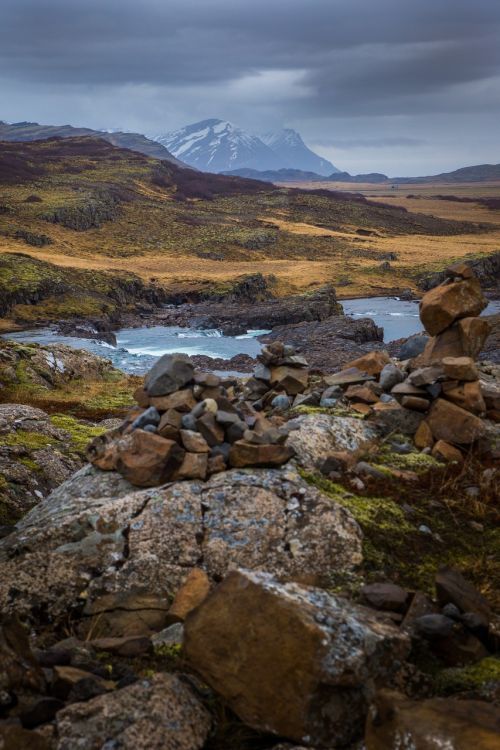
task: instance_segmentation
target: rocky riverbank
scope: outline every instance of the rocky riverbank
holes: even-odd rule
[[[416,750],[436,748],[491,750],[499,737],[500,575],[495,561],[498,549],[498,461],[500,454],[500,373],[497,366],[475,362],[489,329],[479,315],[486,302],[469,267],[451,266],[443,283],[423,297],[420,314],[428,335],[405,360],[395,360],[384,350],[365,351],[332,374],[322,374],[291,344],[274,339],[265,344],[251,377],[242,380],[201,371],[184,355],[163,356],[134,392],[136,403],[124,420],[90,442],[86,453],[94,466],[81,468],[9,530],[0,542],[1,739],[5,746],[63,750],[121,747],[125,750],[286,750],[401,750],[401,736]]]

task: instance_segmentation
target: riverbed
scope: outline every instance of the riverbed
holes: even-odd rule
[[[150,327],[122,329],[116,332],[117,347],[97,340],[60,335],[50,328],[30,330],[7,334],[3,337],[24,343],[63,344],[88,351],[111,360],[115,367],[129,373],[142,374],[148,370],[158,357],[168,353],[181,352],[191,355],[203,355],[214,358],[227,359],[242,353],[255,357],[260,351],[261,345],[257,337],[268,332],[264,330],[252,330],[241,336],[223,336],[219,330],[205,330],[177,327],[154,326]],[[418,302],[408,301],[397,298],[374,297],[342,300],[345,313],[354,317],[369,317],[384,329],[384,342],[409,336],[422,330],[418,312]],[[490,303],[484,314],[500,313],[500,300]]]

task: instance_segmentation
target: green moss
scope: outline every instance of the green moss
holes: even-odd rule
[[[31,451],[39,450],[57,442],[54,438],[35,432],[24,430],[18,430],[12,432],[7,435],[2,437],[2,441],[3,445],[12,446],[21,446],[26,448],[26,450]]]
[[[37,472],[38,472],[42,471],[42,467],[35,461],[29,458],[19,458],[18,461],[32,471]]]
[[[49,417],[52,424],[70,434],[73,451],[84,455],[86,447],[91,440],[105,432],[105,428],[85,424],[68,415],[56,414]]]
[[[439,673],[435,681],[435,689],[438,694],[445,695],[479,689],[489,683],[500,683],[500,659],[495,657],[488,657],[475,664],[461,668],[451,668],[443,670]]]
[[[413,452],[405,454],[401,454],[382,449],[376,457],[379,464],[381,460],[385,464],[401,470],[410,470],[418,473],[425,472],[438,468],[442,468],[442,464],[435,458],[431,455],[418,452]]]
[[[363,420],[364,416],[361,414],[342,407],[328,407],[315,406],[301,405],[293,408],[293,413],[301,415],[309,415],[324,414],[339,417],[348,417]]]
[[[155,655],[172,659],[177,659],[181,656],[182,650],[182,644],[159,644],[154,647],[154,651]]]

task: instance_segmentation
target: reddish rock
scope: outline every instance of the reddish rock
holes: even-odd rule
[[[427,422],[424,420],[419,425],[415,434],[414,439],[415,446],[420,449],[428,448],[432,448],[434,441],[433,437],[432,432]]]
[[[118,443],[122,436],[120,430],[112,430],[93,439],[86,448],[86,456],[90,463],[104,471],[111,471],[116,469],[118,457]]]
[[[196,423],[196,427],[210,447],[213,447],[223,442],[224,442],[224,429],[221,425],[217,423],[214,416],[211,412],[207,411],[204,415],[197,419]]]
[[[491,326],[485,318],[468,317],[458,321],[457,326],[464,354],[476,359],[482,349],[491,330]]]
[[[116,468],[122,475],[126,479],[136,486],[149,487],[161,484],[168,480],[183,461],[184,451],[176,442],[142,430],[136,430],[117,443],[117,453]]]
[[[223,456],[220,454],[214,456],[210,456],[208,460],[207,473],[210,475],[221,472],[226,470],[227,466]]]
[[[369,385],[351,385],[346,391],[344,395],[350,400],[362,402],[366,404],[371,404],[376,403],[379,399],[379,397]]]
[[[208,453],[197,453],[185,452],[182,463],[175,471],[172,475],[172,480],[195,479],[199,479],[203,480],[207,477],[208,461]]]
[[[186,618],[184,652],[190,664],[216,692],[221,694],[243,722],[257,729],[273,732],[296,742],[306,739],[308,744],[326,747],[347,745],[358,737],[374,682],[385,684],[409,650],[408,638],[372,610],[333,596],[321,589],[281,583],[268,574],[239,570],[231,572],[207,599]]]
[[[259,444],[249,443],[240,439],[232,445],[229,456],[229,464],[233,467],[258,466],[264,467],[269,466],[277,466],[287,462],[294,455],[294,451],[290,446],[277,444]]]
[[[485,426],[481,419],[469,412],[444,399],[437,399],[432,405],[427,417],[427,421],[435,440],[441,440],[453,444],[461,444],[466,445],[474,442],[485,434]]]
[[[486,410],[486,406],[481,391],[479,381],[466,382],[451,388],[447,388],[444,393],[444,397],[466,410],[474,413],[483,414]]]
[[[144,408],[148,408],[150,404],[149,400],[149,396],[143,387],[139,387],[133,392],[133,397],[140,407]]]
[[[355,411],[366,417],[372,413],[372,408],[368,404],[359,402],[352,403],[350,408]]]
[[[368,714],[365,737],[366,750],[397,750],[405,748],[413,750],[472,750],[495,750],[499,747],[500,727],[500,714],[497,707],[481,701],[460,700],[437,698],[415,702],[398,693],[384,690],[379,693],[372,705]]]
[[[185,389],[179,390],[164,396],[158,397],[150,397],[149,401],[151,405],[156,407],[160,411],[166,411],[173,409],[183,413],[190,412],[197,404],[192,391],[189,387]]]
[[[417,396],[407,395],[403,397],[401,403],[403,407],[420,412],[424,412],[428,410],[429,406],[429,402],[427,399]]]
[[[282,388],[290,395],[296,395],[304,391],[308,384],[309,373],[307,369],[294,367],[285,365],[271,368],[271,385],[275,387],[278,386]]]
[[[193,453],[208,453],[210,449],[204,437],[200,433],[189,430],[181,430],[180,433],[182,443],[185,449]]]
[[[189,613],[201,604],[208,595],[210,591],[210,583],[207,574],[200,568],[193,568],[188,575],[178,591],[168,612],[167,619],[167,623],[183,622]]]
[[[457,276],[463,279],[471,279],[475,277],[474,272],[470,265],[464,262],[458,262],[447,267],[445,274],[449,276]]]
[[[461,463],[463,460],[463,455],[459,449],[442,440],[438,440],[434,445],[432,449],[432,455],[447,462],[456,462]]]
[[[425,294],[420,303],[420,318],[426,330],[433,336],[439,334],[460,318],[479,316],[481,312],[487,305],[487,301],[482,294],[479,282],[474,278],[437,286]]]
[[[380,373],[387,364],[391,363],[391,359],[387,351],[372,351],[367,354],[347,363],[344,367],[344,369],[355,368],[370,375],[379,375]]]

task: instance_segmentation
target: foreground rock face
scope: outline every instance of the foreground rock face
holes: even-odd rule
[[[118,474],[97,472],[87,466],[24,518],[17,530],[0,542],[2,573],[0,584],[0,606],[10,611],[31,612],[40,608],[56,618],[74,607],[85,593],[87,611],[92,615],[92,602],[108,594],[133,595],[147,593],[165,600],[177,589],[191,568],[203,566],[212,581],[221,579],[232,567],[240,566],[260,570],[273,570],[280,578],[323,581],[333,572],[352,571],[361,561],[361,531],[349,512],[305,483],[294,470],[234,470],[216,475],[207,482],[178,482],[159,489],[136,491]]]
[[[367,750],[402,750],[407,748],[413,750],[472,750],[495,750],[499,747],[500,729],[500,715],[497,708],[480,701],[436,699],[428,700],[419,703],[409,700],[405,696],[388,691],[382,691],[370,709],[365,740]]]
[[[191,664],[213,688],[223,696],[240,717],[251,726],[278,734],[297,742],[326,747],[342,747],[360,736],[367,703],[376,683],[386,683],[410,650],[407,637],[372,611],[330,595],[319,589],[310,589],[293,584],[281,585],[270,575],[240,570],[229,574],[225,580],[201,606],[189,614],[185,624],[185,653]]]
[[[130,750],[199,750],[203,747],[211,726],[211,717],[182,676],[167,674],[158,674],[149,679],[142,680],[111,694],[99,696],[83,703],[76,703],[57,713],[58,750],[94,750],[98,748],[113,747]]]

